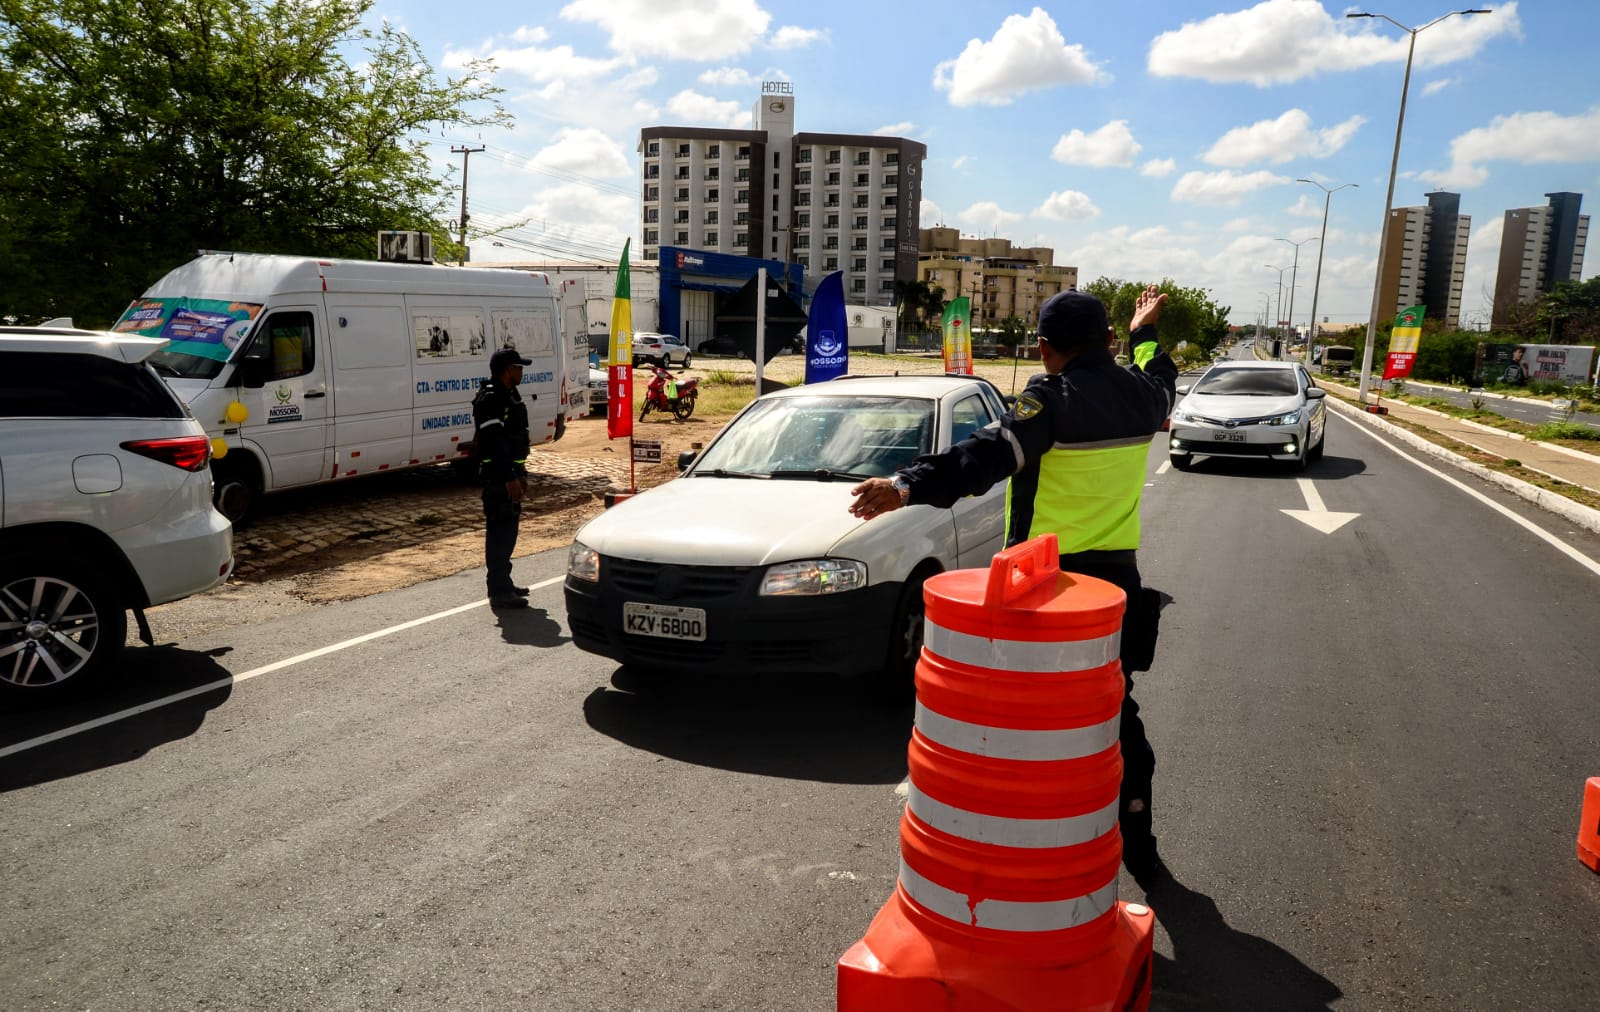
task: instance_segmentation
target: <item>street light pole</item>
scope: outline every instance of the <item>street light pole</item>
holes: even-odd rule
[[[1297,241],[1284,238],[1278,240],[1290,243],[1295,249],[1291,278],[1288,319],[1291,336],[1295,336],[1295,330],[1293,322],[1293,307],[1295,290],[1297,286],[1298,253],[1300,246],[1307,242],[1317,241],[1317,237],[1310,237]],[[1283,350],[1287,352],[1287,344]]]
[[[1411,28],[1382,13],[1353,12],[1345,14],[1347,18],[1382,18],[1409,34],[1408,53],[1403,83],[1380,237],[1380,248],[1359,387],[1359,398],[1364,403],[1369,388],[1377,325],[1380,308],[1381,290],[1392,204],[1409,82],[1417,34],[1452,16],[1484,14],[1492,13],[1487,9],[1469,9],[1449,12],[1417,28]]]
[[[1266,268],[1278,271],[1278,280],[1276,310],[1276,315],[1273,322],[1273,330],[1280,330],[1283,319],[1283,298],[1282,273],[1290,268],[1284,267],[1279,267],[1275,265],[1265,264]],[[1281,331],[1278,336],[1281,338]]]
[[[1311,332],[1306,344],[1305,363],[1308,373],[1313,365],[1313,357],[1317,327],[1317,312],[1320,289],[1320,275],[1325,246],[1327,222],[1332,192],[1348,187],[1359,187],[1354,183],[1347,183],[1331,189],[1311,179],[1297,179],[1296,182],[1309,183],[1325,191],[1325,204],[1315,279],[1310,324]]]

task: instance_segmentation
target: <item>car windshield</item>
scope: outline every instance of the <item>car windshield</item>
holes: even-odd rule
[[[218,375],[236,348],[243,343],[251,325],[261,312],[262,304],[181,297],[137,298],[113,326],[113,331],[170,340],[168,347],[151,355],[146,361],[163,376],[200,379],[211,379]]]
[[[772,398],[760,401],[737,419],[694,465],[693,476],[721,476],[851,478],[887,476],[931,449],[933,400],[913,397],[816,395]]]
[[[1288,369],[1222,368],[1212,368],[1193,389],[1192,393],[1237,396],[1279,396],[1292,395],[1298,392],[1298,384],[1292,371]]]

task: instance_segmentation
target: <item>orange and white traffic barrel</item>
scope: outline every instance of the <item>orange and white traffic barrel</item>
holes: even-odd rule
[[[1057,538],[1048,534],[998,554],[988,570],[953,571],[927,580],[924,649],[918,663],[915,725],[909,749],[910,790],[900,832],[901,858],[897,887],[864,936],[839,960],[837,1008],[853,1012],[906,1010],[1141,1009],[1149,1004],[1153,919],[1147,907],[1116,900],[1121,851],[1118,817],[1122,764],[1118,742],[1123,680],[1118,657],[1125,593],[1108,582],[1059,572]]]
[[[1600,777],[1592,777],[1586,781],[1577,840],[1577,855],[1580,861],[1594,871],[1600,872]]]

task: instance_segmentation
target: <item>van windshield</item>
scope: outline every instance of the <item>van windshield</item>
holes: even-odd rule
[[[197,379],[211,379],[218,375],[235,350],[244,342],[263,307],[260,303],[181,297],[156,297],[135,299],[112,328],[114,332],[166,339],[171,342],[168,347],[151,355],[147,360],[161,375]]]

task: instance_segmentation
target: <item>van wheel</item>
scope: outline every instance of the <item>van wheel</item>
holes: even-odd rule
[[[215,464],[214,485],[214,499],[218,510],[236,526],[241,526],[255,509],[262,490],[260,479],[251,464],[225,464],[220,462]]]
[[[84,691],[104,676],[112,660],[122,650],[126,636],[126,610],[109,583],[68,563],[46,558],[25,557],[0,563],[0,695],[13,700],[54,700]]]

